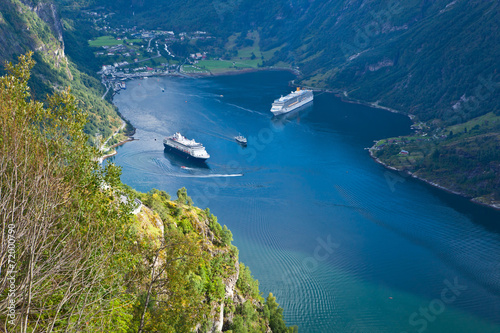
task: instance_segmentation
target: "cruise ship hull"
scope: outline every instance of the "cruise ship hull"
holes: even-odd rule
[[[282,96],[278,99],[276,99],[273,103],[270,111],[276,116],[288,113],[297,109],[313,101],[314,97],[312,90],[303,90],[297,89],[297,91],[292,92],[286,96]]]
[[[209,166],[206,160],[202,160],[191,158],[186,158],[186,155],[178,153],[176,149],[169,149],[165,148],[163,152],[164,157],[168,159],[171,164],[179,168],[186,167],[200,169],[209,169]]]
[[[308,98],[289,107],[286,107],[278,111],[272,111],[272,113],[276,116],[283,114],[288,113],[292,111],[313,101],[313,98]]]
[[[177,155],[182,157],[191,161],[205,162],[208,158],[202,157],[198,157],[194,156],[175,147],[173,147],[165,143],[164,142],[164,147],[166,151],[174,153]]]

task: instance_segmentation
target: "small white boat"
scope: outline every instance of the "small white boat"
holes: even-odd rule
[[[247,145],[247,139],[243,136],[241,134],[237,136],[236,135],[235,139],[237,142],[243,145]]]

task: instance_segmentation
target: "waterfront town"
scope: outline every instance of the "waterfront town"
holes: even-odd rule
[[[204,45],[211,45],[210,40],[215,38],[205,31],[183,32],[177,33],[173,31],[139,29],[135,27],[112,27],[108,20],[114,13],[107,13],[98,9],[91,11],[85,11],[84,14],[94,23],[95,29],[101,32],[103,36],[89,41],[89,45],[95,49],[94,54],[102,65],[101,70],[97,73],[101,74],[102,82],[107,88],[103,98],[111,91],[112,94],[126,88],[126,79],[165,75],[185,75],[195,73],[208,73],[210,72],[197,66],[198,61],[207,59],[208,52],[201,49],[196,45],[201,41]]]

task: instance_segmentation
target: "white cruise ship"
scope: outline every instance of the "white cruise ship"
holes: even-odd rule
[[[210,157],[205,148],[201,143],[197,143],[195,140],[191,140],[187,139],[178,132],[164,139],[163,143],[165,148],[178,153],[183,156],[189,159],[192,158],[196,160],[205,161]]]
[[[271,111],[274,115],[278,115],[290,112],[312,101],[314,96],[312,90],[300,90],[300,88],[297,88],[297,91],[293,91],[289,94],[285,96],[281,96],[278,100],[277,98],[272,105]]]

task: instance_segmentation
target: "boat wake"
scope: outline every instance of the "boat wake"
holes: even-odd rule
[[[241,177],[245,174],[241,173],[224,174],[216,173],[205,173],[210,169],[203,168],[180,166],[180,169],[188,172],[184,173],[179,173],[174,171],[177,166],[173,165],[174,168],[170,167],[165,163],[158,158],[154,158],[153,161],[158,166],[159,170],[159,174],[166,174],[173,177],[186,178],[213,178],[236,177]]]
[[[257,111],[242,107],[238,105],[230,103],[226,103],[226,104],[237,108],[251,113],[255,113],[258,114],[263,115],[263,113]]]
[[[198,175],[189,175],[184,174],[180,175],[175,175],[176,177],[189,178],[213,178],[232,177],[241,177],[244,175],[242,174],[216,174]]]

